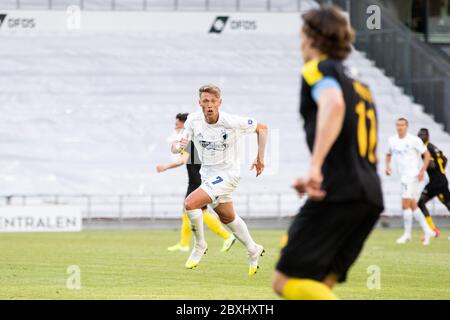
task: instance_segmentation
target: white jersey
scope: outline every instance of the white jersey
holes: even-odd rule
[[[214,124],[207,123],[202,112],[196,112],[189,115],[185,124],[185,131],[182,136],[190,135],[188,136],[193,141],[198,153],[202,165],[201,170],[202,179],[205,179],[218,172],[222,173],[226,173],[232,176],[240,177],[240,138],[245,134],[255,133],[258,122],[254,118],[244,117],[229,114],[224,112],[220,112],[218,121]]]
[[[423,153],[427,151],[426,147],[420,138],[411,134],[407,134],[402,140],[397,134],[389,138],[388,154],[391,154],[396,166],[402,182],[407,183],[412,182],[416,180],[423,162],[421,157]]]

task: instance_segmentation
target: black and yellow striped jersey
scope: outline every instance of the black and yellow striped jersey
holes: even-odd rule
[[[445,169],[447,162],[447,160],[443,152],[437,147],[433,144],[429,142],[425,143],[425,144],[431,156],[430,163],[427,169],[428,174],[430,179],[430,183],[439,183],[441,182],[447,184],[447,181],[445,173]]]
[[[183,156],[188,155],[189,157],[188,161],[186,164],[187,171],[188,173],[189,185],[193,185],[200,186],[201,184],[201,176],[200,174],[201,164],[197,151],[193,142],[191,141],[186,149],[181,152],[181,156]]]
[[[342,129],[337,139],[327,155],[322,168],[323,178],[322,188],[326,191],[326,198],[322,201],[331,202],[366,201],[382,208],[383,202],[380,180],[377,171],[377,120],[374,102],[370,91],[367,86],[349,76],[341,61],[324,57],[311,60],[304,65],[302,72],[302,83],[300,113],[304,120],[304,127],[308,146],[311,152],[314,144],[316,127],[318,88],[331,85],[339,87],[343,94],[346,110]]]

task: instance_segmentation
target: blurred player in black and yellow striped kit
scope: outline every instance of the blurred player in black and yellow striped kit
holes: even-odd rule
[[[447,159],[441,150],[429,141],[430,138],[428,129],[423,128],[419,131],[418,135],[427,148],[431,156],[430,162],[427,171],[430,181],[425,187],[421,195],[418,205],[424,215],[427,222],[431,229],[435,232],[435,236],[438,237],[440,233],[436,226],[435,226],[431,216],[425,204],[436,196],[437,196],[441,203],[443,203],[450,212],[450,193],[447,178],[445,172],[445,168],[447,164]]]
[[[308,194],[308,199],[294,220],[288,232],[287,243],[282,250],[273,278],[273,287],[276,293],[287,299],[337,299],[332,290],[335,284],[346,280],[348,270],[358,257],[366,240],[383,210],[383,203],[380,180],[377,171],[377,117],[372,95],[368,87],[350,76],[342,62],[351,53],[354,34],[347,20],[340,10],[335,7],[324,7],[310,11],[303,15],[303,26],[301,32],[301,49],[304,62],[302,73],[302,83],[300,113],[303,119],[308,147],[311,152],[309,170],[305,178],[298,179],[293,186],[300,195]]]
[[[158,173],[185,165],[188,172],[188,179],[189,179],[186,197],[201,185],[201,177],[200,173],[201,165],[195,146],[191,143],[186,150],[182,151],[178,160],[168,164],[158,164],[156,168]],[[208,211],[206,206],[202,208],[203,214],[203,221],[209,228],[224,240],[221,252],[225,252],[229,250],[236,240],[235,236],[224,228],[219,219]],[[186,212],[183,212],[182,218],[181,237],[178,243],[168,248],[169,251],[179,251],[188,252],[190,248],[189,246],[191,235],[191,227]],[[178,133],[183,130],[188,114],[186,113],[181,113],[176,115],[175,129]]]

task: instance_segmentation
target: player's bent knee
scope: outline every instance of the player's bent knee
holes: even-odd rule
[[[424,209],[425,205],[425,202],[423,198],[420,198],[417,204],[420,209]]]
[[[219,217],[220,221],[224,224],[228,224],[234,221],[236,217],[234,210],[231,203],[222,203],[215,207],[214,210],[216,212]]]
[[[402,209],[404,210],[408,209],[412,209],[412,200],[410,199],[403,199],[402,204]]]
[[[232,222],[233,222],[234,218],[234,217],[232,218],[228,216],[220,216],[219,214],[220,221],[224,224],[228,224]]]
[[[188,210],[193,210],[197,209],[195,205],[194,201],[186,199],[184,203],[185,209]]]

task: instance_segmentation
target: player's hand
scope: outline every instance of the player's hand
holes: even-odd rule
[[[160,164],[159,163],[156,167],[157,172],[160,173],[166,171],[166,169],[164,165]]]
[[[299,197],[302,199],[306,192],[306,183],[305,179],[299,178],[298,177],[292,186],[297,192]]]
[[[321,190],[321,186],[323,179],[322,173],[320,168],[312,167],[310,169],[308,178],[304,179],[300,178],[296,180],[293,186],[295,190],[296,190],[300,197],[303,197],[306,192],[311,200],[318,201],[322,200],[326,195],[325,191]]]
[[[321,168],[316,167],[312,166],[310,169],[308,179],[307,177],[305,189],[310,199],[317,201],[323,200],[326,194],[326,192],[322,190],[321,189],[323,178],[323,176],[321,172]]]
[[[263,171],[265,167],[264,161],[258,158],[253,162],[253,163],[250,170],[254,170],[252,169],[256,168],[256,177],[258,177]]]
[[[189,140],[185,138],[182,138],[179,143],[181,149],[186,149],[189,143]]]
[[[425,175],[425,171],[421,170],[418,175],[418,181],[421,182],[424,180]]]
[[[386,171],[385,172],[387,176],[390,176],[391,174],[391,169],[390,168],[386,168]]]

